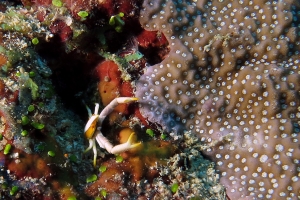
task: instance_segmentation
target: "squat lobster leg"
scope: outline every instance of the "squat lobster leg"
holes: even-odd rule
[[[103,109],[99,115],[98,116],[99,105],[97,102],[96,104],[93,116],[91,113],[91,110],[86,106],[88,111],[89,117],[90,117],[85,127],[84,132],[86,137],[89,141],[89,146],[84,152],[84,153],[92,149],[93,149],[94,157],[93,161],[94,167],[96,164],[97,153],[96,148],[96,142],[94,141],[98,141],[97,142],[101,148],[105,148],[109,153],[116,154],[121,153],[138,146],[142,143],[140,142],[135,144],[133,138],[134,132],[132,133],[131,134],[126,143],[121,144],[114,146],[110,143],[106,137],[104,137],[100,130],[101,130],[102,123],[107,115],[109,115],[119,103],[128,103],[133,102],[139,100],[135,97],[119,97],[117,98],[116,98],[112,101]]]
[[[142,142],[136,143],[134,143],[133,137],[135,133],[133,132],[132,132],[128,139],[125,143],[114,146],[104,137],[101,133],[96,135],[96,139],[100,147],[105,148],[109,153],[114,154],[118,154],[136,147],[140,145],[141,143]]]

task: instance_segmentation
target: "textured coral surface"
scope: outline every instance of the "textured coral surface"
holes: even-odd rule
[[[88,144],[83,132],[88,116],[87,107],[94,111],[95,103],[99,103],[99,113],[117,97],[132,96],[136,81],[142,74],[147,62],[152,64],[161,62],[169,53],[169,44],[166,37],[159,31],[145,31],[139,23],[139,16],[142,0],[110,0],[104,1],[88,0],[16,0],[14,1],[0,1],[0,186],[0,199],[60,199],[64,200],[85,199],[170,199],[200,198],[205,199],[226,199],[225,189],[219,182],[219,175],[215,169],[213,162],[203,157],[200,152],[202,145],[197,137],[188,132],[184,134],[185,140],[175,140],[166,133],[162,132],[159,125],[151,123],[141,116],[137,103],[119,105],[102,123],[96,126],[113,145],[126,142],[134,131],[134,140],[142,143],[135,148],[115,156],[98,146],[94,151],[96,164],[92,165],[93,153],[83,153]]]
[[[252,196],[262,199],[295,199],[300,198],[300,170],[299,123],[300,115],[299,82],[300,78],[299,35],[299,6],[297,1],[260,1],[252,0],[240,1],[218,0],[211,1],[207,0],[184,1],[178,0],[145,0],[139,21],[146,30],[160,30],[166,37],[170,46],[170,53],[162,62],[149,67],[137,83],[136,95],[140,98],[142,114],[153,122],[158,122],[165,130],[180,135],[185,130],[196,133],[205,145],[204,153],[216,162],[222,175],[221,182],[226,187],[228,196],[232,199],[237,199],[241,197]]]

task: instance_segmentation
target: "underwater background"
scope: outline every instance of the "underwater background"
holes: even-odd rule
[[[90,0],[1,0],[0,6],[0,199],[61,199],[65,200],[88,199],[204,199],[211,200],[260,199],[300,199],[300,54],[300,4],[297,0]]]

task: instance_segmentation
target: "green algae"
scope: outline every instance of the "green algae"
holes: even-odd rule
[[[62,7],[63,6],[63,2],[60,0],[52,0],[52,4],[57,7]]]
[[[28,131],[27,130],[23,130],[21,133],[22,136],[24,137],[28,135]]]
[[[37,45],[39,42],[38,38],[34,37],[36,38],[34,38],[30,41],[32,41],[32,44]]]
[[[71,196],[66,199],[68,200],[76,200],[76,197],[75,196]]]
[[[106,171],[107,169],[107,167],[103,165],[102,164],[99,168],[99,171],[102,173]]]
[[[178,183],[175,183],[171,185],[171,189],[172,193],[176,193],[179,187]]]
[[[96,181],[98,177],[96,177],[98,176],[94,174],[92,175],[88,177],[87,176],[86,182],[89,183]]]
[[[82,22],[84,20],[86,20],[86,19],[89,15],[90,14],[86,11],[80,11],[76,14],[80,17],[81,17]]]
[[[34,105],[29,105],[27,109],[29,113],[30,112],[31,112],[35,110],[35,109]]]
[[[120,12],[119,14],[111,16],[109,20],[109,25],[113,27],[114,27],[115,31],[120,33],[121,32],[123,31],[123,26],[124,28],[125,22],[120,18],[124,17],[124,13]]]
[[[48,151],[47,155],[48,153],[48,156],[53,157],[56,155],[54,151]]]
[[[147,133],[150,137],[154,137],[154,131],[151,129],[146,129],[146,135]]]
[[[39,87],[38,86],[30,77],[28,72],[24,72],[26,71],[22,68],[21,67],[19,77],[19,81],[20,87],[25,89],[26,88],[30,89],[31,91],[32,99],[35,100],[38,96],[38,91]]]
[[[28,116],[22,116],[21,119],[21,123],[22,125],[26,125],[29,124],[30,120]]]
[[[117,155],[116,158],[116,163],[120,163],[123,162],[123,157],[119,155]]]
[[[44,124],[36,122],[32,122],[31,125],[36,129],[40,130],[44,128],[46,126]]]
[[[5,148],[4,149],[4,155],[5,155],[9,154],[12,147],[12,145],[10,144],[6,144]]]
[[[10,191],[10,195],[13,196],[17,193],[18,189],[19,189],[18,186],[13,186]]]
[[[103,189],[100,191],[100,193],[105,199],[107,195],[107,191]]]

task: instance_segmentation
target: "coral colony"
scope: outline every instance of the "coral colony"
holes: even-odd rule
[[[60,199],[65,200],[88,199],[183,199],[222,200],[249,199],[280,199],[291,200],[300,199],[300,14],[300,0],[20,0],[16,1],[0,1],[0,199]]]
[[[261,199],[296,199],[300,197],[300,160],[299,135],[300,103],[299,95],[300,65],[299,46],[300,42],[299,17],[299,1],[258,1],[252,0],[240,1],[218,0],[213,1],[147,0],[143,4],[140,19],[142,26],[147,30],[158,30],[165,35],[170,45],[170,53],[162,62],[147,68],[145,72],[137,82],[136,95],[139,99],[142,115],[151,121],[160,124],[164,130],[178,135],[186,131],[190,131],[198,135],[200,139],[206,146],[203,153],[209,156],[216,164],[222,176],[221,183],[225,186],[227,194],[230,199],[237,199],[249,196]]]

